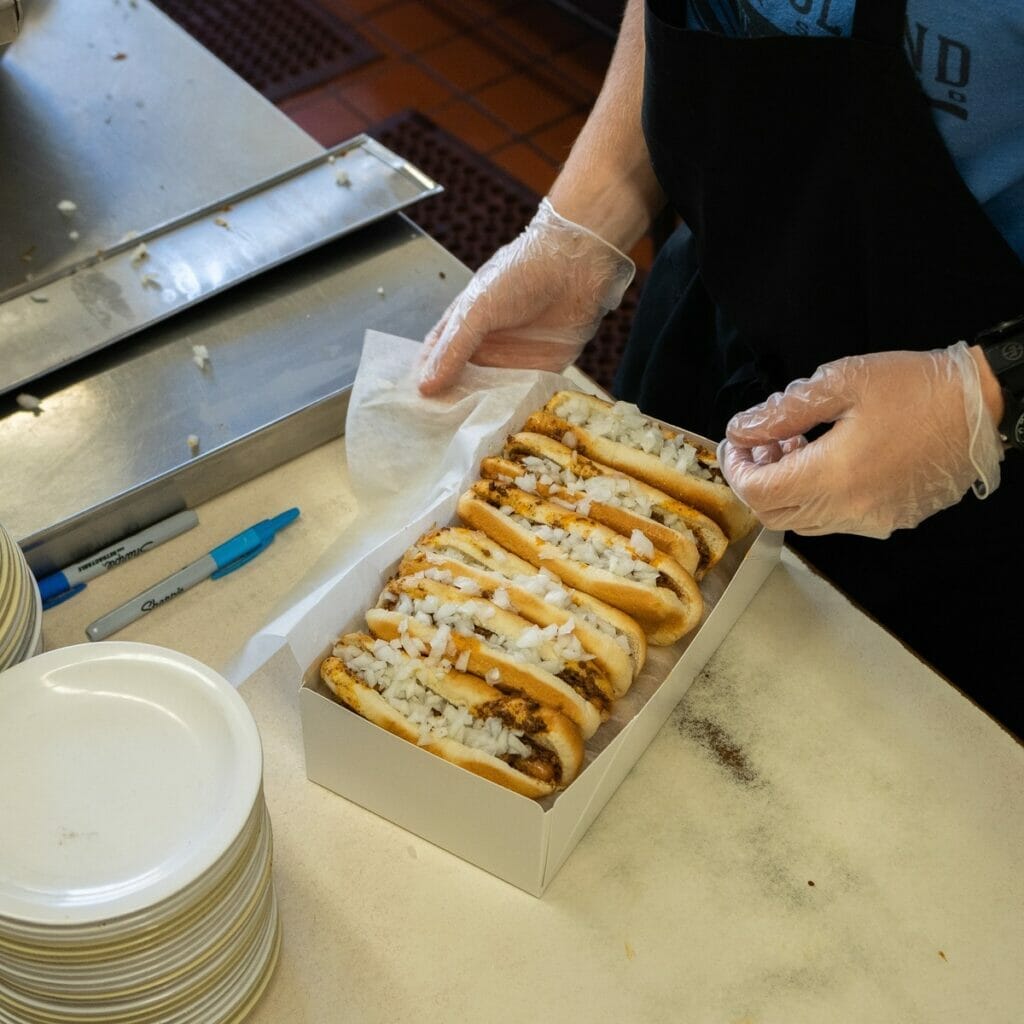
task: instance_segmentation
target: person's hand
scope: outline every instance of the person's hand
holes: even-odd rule
[[[980,498],[997,489],[1003,448],[996,426],[982,399],[978,368],[964,342],[947,349],[928,352],[890,352],[846,358],[824,365],[809,379],[796,381],[758,406],[732,417],[719,451],[720,466],[728,482],[767,527],[810,535],[843,532],[884,539],[895,529],[913,527],[932,514],[956,503],[972,485]],[[826,433],[808,443],[802,435],[819,424],[834,424]]]
[[[439,392],[452,384],[467,361],[493,366],[522,367],[560,371],[572,363],[596,330],[605,314],[619,305],[636,269],[631,259],[587,229],[562,218],[545,198],[529,225],[515,240],[498,250],[475,275],[425,339],[418,386],[425,396]]]

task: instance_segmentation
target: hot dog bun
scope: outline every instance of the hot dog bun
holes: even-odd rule
[[[566,583],[626,612],[642,625],[650,643],[661,645],[673,643],[696,626],[703,611],[703,599],[692,576],[643,538],[651,551],[638,551],[636,539],[629,540],[607,527],[500,481],[482,480],[460,498],[457,511],[462,519],[523,559],[552,572]]]
[[[483,459],[481,476],[492,479],[507,479],[523,489],[573,505],[577,511],[627,536],[637,528],[659,549],[672,557],[699,580],[720,560],[729,543],[722,529],[709,517],[649,485],[607,466],[603,466],[548,436],[530,432],[522,432],[508,437],[502,456]]]
[[[388,640],[409,636],[407,642],[427,653],[449,659],[460,669],[482,676],[500,691],[517,693],[561,712],[576,724],[585,739],[590,737],[608,716],[613,694],[612,686],[593,660],[568,638],[558,638],[556,629],[545,630],[481,597],[468,597],[455,587],[422,577],[398,577],[387,584],[376,607],[366,612],[367,625],[373,634]]]
[[[524,430],[550,436],[581,452],[595,461],[626,473],[701,511],[718,523],[731,541],[741,538],[753,527],[756,519],[725,482],[719,471],[714,451],[688,443],[683,435],[666,429],[641,414],[635,407],[626,403],[610,403],[584,393],[563,391],[555,394],[542,410],[530,416]]]
[[[522,698],[506,696],[475,676],[434,666],[381,639],[359,633],[344,635],[321,665],[321,678],[336,697],[352,710],[394,734],[468,770],[531,798],[543,796],[567,785],[577,775],[583,759],[583,743],[577,728],[559,713]]]

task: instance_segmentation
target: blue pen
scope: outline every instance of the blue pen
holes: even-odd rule
[[[299,508],[293,508],[271,519],[261,521],[215,548],[207,554],[87,626],[86,634],[91,641],[102,640],[132,622],[208,578],[218,579],[229,574],[252,560],[271,544],[277,532],[295,520],[299,514]]]

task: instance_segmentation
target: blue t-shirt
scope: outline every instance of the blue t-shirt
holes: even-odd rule
[[[978,202],[1018,255],[1024,261],[1024,0],[908,0],[904,48],[930,102],[935,122],[960,174]],[[783,34],[848,36],[851,32],[855,0],[688,0],[687,26],[733,36],[760,37]]]

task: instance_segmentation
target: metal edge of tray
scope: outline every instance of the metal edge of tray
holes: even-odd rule
[[[135,235],[53,274],[28,281],[0,297],[0,310],[6,334],[0,395],[133,334],[248,279],[442,191],[442,187],[405,160],[366,135],[359,135],[283,172]]]
[[[352,385],[348,385],[304,408],[293,412],[209,453],[203,458],[112,497],[100,505],[84,511],[43,536],[24,540],[22,544],[26,559],[36,575],[52,571],[55,566],[68,564],[94,545],[93,537],[97,521],[118,524],[115,534],[126,535],[188,508],[193,508],[240,484],[338,436],[348,408]]]

